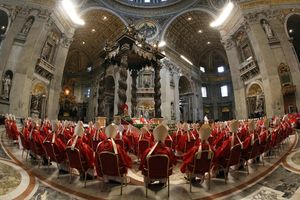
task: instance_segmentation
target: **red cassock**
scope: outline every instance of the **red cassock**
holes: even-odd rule
[[[10,127],[11,135],[13,140],[18,140],[19,132],[17,128],[15,120],[14,122],[13,120]]]
[[[169,158],[169,167],[173,167],[171,166],[176,165],[177,159],[176,161],[176,157],[171,149],[172,148],[167,147],[164,143],[159,142],[154,150],[151,155],[162,154],[167,155]],[[143,169],[147,168],[147,156],[150,151],[151,151],[152,147],[151,147],[147,149],[146,149],[141,159],[141,164],[140,162],[139,170],[142,170],[142,174],[146,176],[147,176],[147,171]],[[169,175],[171,175],[172,174],[170,170]]]
[[[248,130],[246,126],[244,124],[244,127],[243,125],[238,133],[238,135],[241,141],[244,141],[248,135]]]
[[[30,132],[27,125],[26,124],[23,128],[23,131],[22,132],[24,137],[24,141],[26,146],[29,146],[29,136]]]
[[[254,137],[253,135],[254,133],[250,134],[243,140],[245,141],[242,141],[243,147],[242,153],[242,157],[247,158],[252,149],[251,146],[252,148],[252,138]]]
[[[132,167],[132,161],[128,154],[126,152],[120,145],[116,144],[117,148],[118,155],[119,161],[119,166],[122,170],[126,170],[125,171],[121,171],[121,173],[127,173],[127,169]],[[99,143],[99,144],[96,150],[96,155],[104,151],[114,152],[112,143],[111,139],[107,139]],[[98,176],[102,176],[100,166],[98,159],[96,159],[96,169]]]
[[[175,147],[178,143],[178,140],[179,142],[182,135],[182,131],[180,130],[176,130],[178,131],[174,131],[172,135],[173,143],[174,141],[174,145]]]
[[[226,164],[226,158],[228,158],[230,154],[231,144],[231,138],[226,140],[225,140],[222,144],[217,150],[216,148],[216,153],[214,159],[215,157],[215,162],[223,166]]]
[[[222,130],[216,137],[215,141],[214,139],[212,146],[213,145],[216,150],[217,148],[218,150],[219,146],[220,148],[223,142],[224,141],[228,138],[225,130]]]
[[[55,134],[54,142],[53,144],[54,148],[58,150],[59,154],[57,158],[57,160],[60,164],[60,162],[65,160],[66,158],[66,154],[65,152],[66,146],[61,139],[57,137],[58,133],[57,132],[55,133],[50,133],[46,136],[45,141],[48,141],[52,143],[53,141],[53,134]]]
[[[117,135],[115,138],[115,140],[122,140],[124,144],[125,151],[129,151],[130,147],[132,146],[130,145],[131,143],[128,138],[127,136],[122,133],[121,135],[119,131]]]
[[[196,140],[196,137],[190,132],[185,132],[180,138],[180,139],[177,144],[176,149],[177,151],[184,152],[185,150],[186,144],[188,141],[193,141],[195,142],[194,145],[199,145],[199,140]],[[190,149],[186,149],[187,152]],[[190,137],[190,140],[189,139]]]
[[[81,137],[78,137],[75,147],[76,148],[78,148],[81,154],[81,159],[87,163],[89,168],[93,169],[94,167],[94,158],[93,151],[89,145],[83,142]],[[76,137],[72,138],[68,141],[67,146],[72,146],[73,142],[75,138]]]
[[[95,132],[93,136],[93,140],[96,141],[103,141],[107,139],[107,138],[104,132],[100,130],[99,130],[95,131]]]
[[[198,139],[199,137],[198,131],[195,129],[194,128],[191,132],[192,136],[193,134],[195,138]]]
[[[154,141],[154,137],[153,136],[150,132],[145,132],[147,133],[141,133],[140,135],[136,135],[134,138],[134,146],[135,152],[137,152],[138,144],[139,141],[143,139],[144,140],[145,140],[149,141],[150,147],[153,146]]]
[[[60,128],[58,132],[57,138],[58,136],[62,141],[62,143],[63,141],[66,145],[67,143],[72,137],[74,133],[72,128]]]
[[[51,132],[51,128],[49,124],[50,123],[44,123],[40,131],[41,134],[45,137]]]
[[[188,152],[183,155],[183,163],[180,169],[182,173],[185,173],[187,168],[191,173],[193,169],[192,165],[194,164],[194,158],[196,153],[198,152],[200,144],[196,146],[195,146],[188,151]],[[205,142],[206,143],[201,143],[202,147],[202,150],[207,150],[211,149],[214,152],[213,148],[207,143]]]
[[[92,148],[92,141],[94,134],[95,136],[96,129],[94,128],[90,128],[90,127],[86,129],[84,134],[82,138],[83,142],[87,144]]]
[[[32,140],[35,144],[36,149],[35,147],[36,152],[34,152],[35,154],[40,155],[45,155],[45,152],[43,148],[43,142],[45,138],[46,137],[43,137],[40,133],[40,132],[37,128],[33,128],[33,130],[31,131],[29,135],[29,139],[33,139]],[[31,150],[33,150],[32,148]]]

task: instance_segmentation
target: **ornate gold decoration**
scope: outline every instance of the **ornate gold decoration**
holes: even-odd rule
[[[33,88],[32,91],[32,95],[43,94],[47,94],[47,91],[45,87],[42,83],[36,83]]]
[[[251,85],[251,86],[248,91],[247,96],[248,97],[254,96],[258,96],[263,94],[262,88],[259,86],[261,85],[259,85],[255,83],[256,84]]]
[[[243,2],[239,3],[240,8],[245,9],[249,9],[257,7],[264,5],[275,5],[286,4],[299,3],[299,1],[297,0],[254,0],[256,1],[251,1]]]

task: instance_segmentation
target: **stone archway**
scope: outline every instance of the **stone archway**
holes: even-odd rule
[[[248,116],[250,118],[255,118],[264,116],[266,112],[265,111],[265,98],[262,85],[258,82],[254,82],[249,85],[246,90],[246,100],[247,104]]]
[[[180,115],[180,120],[183,121],[193,121],[193,96],[192,87],[190,82],[187,77],[183,76],[181,76],[179,80],[179,97]]]
[[[6,34],[8,30],[10,23],[9,12],[0,7],[0,44],[1,46],[1,41],[4,40]]]
[[[288,35],[288,36],[292,42],[294,49],[296,56],[297,54],[297,56],[300,63],[300,14],[298,13],[294,13],[286,17],[287,20],[285,25],[286,31]]]

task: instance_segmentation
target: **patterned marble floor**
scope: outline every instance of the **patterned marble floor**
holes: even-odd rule
[[[17,199],[43,200],[48,199],[62,200],[65,199],[87,199],[92,196],[85,197],[79,194],[83,192],[97,196],[98,199],[145,199],[144,187],[139,184],[134,182],[126,187],[125,186],[123,197],[119,196],[119,185],[115,184],[109,184],[104,189],[101,183],[92,181],[88,183],[87,188],[83,188],[81,182],[75,179],[71,185],[67,182],[69,176],[61,177],[58,181],[56,177],[55,167],[51,166],[49,170],[42,167],[39,170],[28,161],[22,160],[20,155],[21,150],[18,149],[6,139],[3,127],[0,130],[0,187],[4,185],[9,189],[4,193],[9,193],[20,185],[19,181],[21,177],[13,167],[9,167],[2,164],[1,160],[8,161],[17,167],[21,165],[22,169],[30,175],[30,179],[22,176],[21,180],[28,179],[31,190],[23,193],[27,195]],[[189,193],[189,186],[182,178],[182,174],[172,177],[173,184],[171,186],[171,194],[169,198],[178,200],[183,199],[245,199],[249,200],[260,199],[264,200],[273,199],[300,199],[300,174],[294,172],[290,170],[283,164],[279,164],[272,168],[271,164],[264,167],[260,164],[251,166],[250,175],[246,176],[245,173],[232,173],[227,187],[222,180],[213,180],[212,188],[209,192],[205,186],[193,185],[193,193]],[[259,172],[267,168],[269,171],[262,179],[245,186],[241,187],[244,180],[246,183],[249,177],[253,176],[254,172]],[[148,199],[168,199],[166,195],[166,189],[159,190],[153,189],[150,194]],[[222,190],[230,190],[230,185],[241,189],[235,190],[230,194],[218,195],[208,197],[217,191],[222,193]],[[300,142],[298,141],[291,153],[300,152]],[[295,164],[300,166],[297,153],[292,159]],[[64,188],[72,189],[76,188],[74,192],[65,191]],[[13,153],[20,161],[10,158]],[[140,175],[133,169],[132,170],[139,180]],[[276,163],[276,159],[271,158],[270,163]],[[3,194],[0,188],[0,199]],[[59,184],[61,184],[66,187],[60,187]],[[286,145],[285,150],[289,149]],[[2,178],[5,173],[5,179]],[[33,175],[38,175],[37,178]],[[215,189],[217,186],[219,190]],[[11,152],[6,152],[8,150]]]

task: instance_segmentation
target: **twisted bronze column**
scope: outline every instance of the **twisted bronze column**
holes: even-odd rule
[[[137,101],[137,84],[136,86],[137,82],[137,72],[136,70],[132,70],[131,75],[132,79],[132,83],[131,87],[132,85],[131,98],[131,112],[132,110],[131,116],[134,117],[135,117],[136,113]]]
[[[120,68],[119,66],[119,71],[120,77],[118,83],[119,83],[118,94],[119,99],[118,106],[118,115],[123,114],[122,105],[126,103],[127,99],[126,90],[127,92],[127,77],[128,59],[127,61],[128,57],[127,55],[123,55],[121,59]]]
[[[154,93],[155,109],[155,117],[157,118],[161,118],[161,93],[160,88],[161,90],[160,78],[161,80],[160,75],[161,65],[158,63],[154,62],[153,65],[155,71],[154,84]]]
[[[105,65],[104,72],[101,74],[99,82],[98,97],[98,116],[104,116],[105,99],[105,81],[106,71],[106,67]]]

